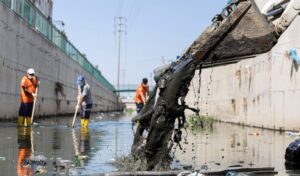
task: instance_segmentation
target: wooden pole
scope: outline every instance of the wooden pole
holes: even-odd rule
[[[77,103],[74,116],[73,118],[72,127],[73,129],[75,124],[77,114],[79,107],[78,105],[80,104]]]
[[[38,86],[36,89],[35,95],[36,94],[35,98],[34,96],[34,100],[33,107],[31,117],[31,124],[33,124],[33,121],[35,109],[37,97],[38,91]]]

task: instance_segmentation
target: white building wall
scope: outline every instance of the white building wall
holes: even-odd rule
[[[194,94],[200,85],[200,94],[198,107],[199,107],[202,115],[207,115],[223,121],[243,124],[260,127],[279,129],[300,130],[300,72],[298,69],[298,65],[293,63],[287,52],[292,48],[296,48],[300,55],[300,37],[299,33],[300,23],[299,15],[279,39],[277,44],[273,47],[271,51],[267,53],[258,55],[256,57],[244,60],[234,64],[206,69],[202,69],[201,80],[201,85],[199,82],[199,75],[196,73],[191,85],[190,90],[186,98],[189,105],[194,107],[198,95]],[[188,115],[192,113],[187,111]]]

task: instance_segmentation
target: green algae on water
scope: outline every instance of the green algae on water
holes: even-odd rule
[[[191,115],[188,119],[188,125],[189,127],[192,131],[196,131],[200,129],[209,128],[213,126],[213,125],[216,121],[213,117],[207,116],[195,115]]]

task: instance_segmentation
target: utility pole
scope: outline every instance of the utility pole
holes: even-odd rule
[[[117,62],[117,90],[120,90],[120,68],[121,50],[121,39],[122,33],[126,34],[126,26],[125,21],[126,23],[126,18],[121,16],[117,16],[119,17],[115,17],[115,26],[114,24],[115,30],[114,28],[115,34],[118,34],[118,45]],[[118,155],[118,128],[116,125],[115,134],[116,139],[115,140],[115,159],[117,159]],[[118,112],[120,109],[120,93],[117,93],[117,106]],[[115,118],[117,118],[116,120],[118,121],[118,117]]]
[[[115,17],[115,34],[118,34],[118,45],[117,62],[117,90],[119,90],[120,86],[120,67],[121,51],[121,43],[122,33],[126,34],[126,18],[121,16],[117,16],[119,17]]]

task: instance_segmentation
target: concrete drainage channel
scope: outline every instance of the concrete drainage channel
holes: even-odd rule
[[[181,172],[179,171],[164,171],[160,172],[148,171],[138,171],[134,172],[115,172],[103,174],[94,174],[91,176],[162,176],[160,175],[169,176],[176,176]]]
[[[278,173],[279,172],[275,171],[273,167],[265,167],[261,168],[235,168],[218,171],[203,172],[197,171],[163,171],[159,172],[149,171],[126,172],[116,172],[104,174],[95,174],[91,176],[163,176],[207,176],[211,175],[218,176],[237,176],[238,174],[249,175],[269,175],[269,176],[273,175],[277,175]]]

